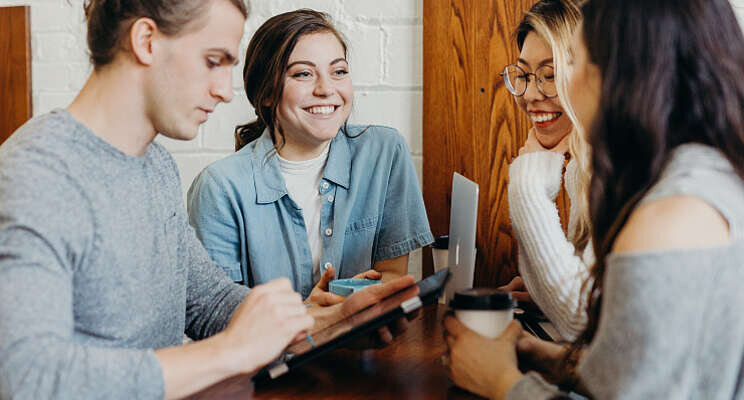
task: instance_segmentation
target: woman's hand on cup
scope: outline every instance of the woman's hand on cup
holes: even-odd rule
[[[522,332],[521,324],[513,320],[501,335],[495,339],[489,339],[471,330],[451,315],[444,319],[445,339],[448,349],[448,354],[443,359],[452,380],[456,385],[481,396],[493,399],[500,399],[504,398],[513,385],[520,379],[522,375],[518,368],[517,355],[517,342]]]

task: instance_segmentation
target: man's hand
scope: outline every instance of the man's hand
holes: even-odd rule
[[[285,278],[280,278],[263,285],[255,286],[234,313],[228,326],[221,334],[223,348],[231,353],[230,359],[236,373],[253,373],[279,356],[288,344],[311,329],[315,320],[309,315],[300,295],[292,290],[291,282]]]

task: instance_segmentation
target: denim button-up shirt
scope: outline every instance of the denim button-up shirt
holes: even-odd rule
[[[313,288],[312,259],[302,211],[288,194],[268,131],[236,153],[209,165],[195,180],[188,191],[188,210],[191,223],[209,254],[234,280],[251,286],[261,284],[279,277],[288,277],[296,290],[306,298]],[[355,138],[347,137],[342,131],[331,141],[328,158],[318,190],[324,196],[321,210],[322,254],[320,263],[322,273],[329,264],[335,268],[337,278],[348,278],[373,267],[375,262],[402,256],[433,241],[426,214],[419,184],[407,145],[395,129],[371,125],[364,133]],[[366,127],[348,126],[348,135],[354,137]]]

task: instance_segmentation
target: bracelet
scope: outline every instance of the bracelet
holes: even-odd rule
[[[310,333],[306,334],[306,339],[314,350],[315,346],[316,347],[313,339],[311,335],[309,334]]]

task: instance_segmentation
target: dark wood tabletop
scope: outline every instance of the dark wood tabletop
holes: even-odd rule
[[[443,305],[431,305],[425,307],[417,317],[410,322],[407,331],[395,338],[393,343],[382,349],[360,351],[344,349],[333,351],[272,382],[253,387],[250,377],[244,376],[235,377],[217,384],[194,397],[201,399],[373,399],[474,399],[478,397],[457,388],[449,381],[441,357],[445,350],[442,334],[441,319],[445,311]]]

